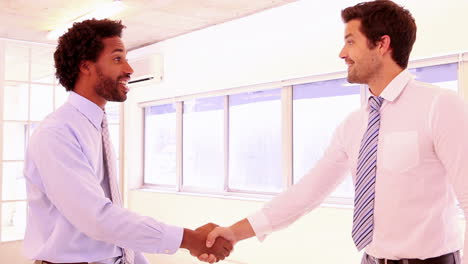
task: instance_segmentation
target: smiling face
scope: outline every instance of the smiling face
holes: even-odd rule
[[[119,37],[112,37],[110,38],[106,38],[102,40],[104,47],[95,64],[95,92],[98,96],[107,101],[124,102],[127,98],[127,94],[129,90],[127,84],[133,71],[126,58],[126,51],[124,45]]]
[[[355,19],[350,21],[346,24],[345,35],[345,44],[339,55],[344,60],[348,67],[348,77],[347,75],[348,82],[353,83],[369,84],[372,79],[376,77],[377,73],[382,69],[382,62],[378,52],[378,49],[374,47],[370,47],[368,40],[360,30],[361,24],[360,20]]]

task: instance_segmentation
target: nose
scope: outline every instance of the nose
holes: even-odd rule
[[[127,60],[126,65],[125,72],[129,74],[131,74],[135,71],[133,69],[128,62]]]
[[[347,55],[345,48],[346,47],[343,47],[340,52],[339,55],[340,58],[342,59],[346,59]]]

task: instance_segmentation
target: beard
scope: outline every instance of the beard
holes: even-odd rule
[[[349,83],[367,84],[376,77],[378,72],[382,70],[382,62],[375,53],[375,49],[371,48],[369,53],[363,56],[356,60],[349,59],[352,63],[352,65],[348,67],[347,79]]]
[[[350,83],[367,84],[374,78],[375,78],[377,72],[381,69],[382,65],[381,63],[377,61],[373,58],[372,58],[368,61],[363,63],[363,62],[356,64],[355,62],[351,67],[353,68],[348,68],[348,70],[347,81]]]
[[[365,84],[367,81],[367,77],[368,73],[364,72],[364,73],[359,72],[359,69],[355,69],[355,68],[352,70],[348,70],[347,81],[350,83]],[[353,66],[355,66],[354,64]]]
[[[125,76],[119,76],[115,81],[110,77],[104,75],[100,68],[96,69],[98,76],[98,80],[95,89],[96,93],[107,101],[119,102],[123,102],[127,99],[127,95],[120,89],[120,85],[119,80]]]

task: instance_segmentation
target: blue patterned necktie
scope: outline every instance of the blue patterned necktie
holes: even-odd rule
[[[122,207],[123,205],[117,181],[116,168],[115,160],[116,160],[112,145],[110,139],[106,114],[104,112],[102,123],[102,134],[104,166],[105,170],[104,169],[105,175],[108,179],[109,183],[111,198],[114,205]],[[122,248],[123,254],[123,259],[125,264],[134,264],[134,252],[131,250]]]
[[[380,108],[384,99],[382,97],[370,96],[369,103],[370,110],[367,130],[364,134],[361,144],[359,153],[355,187],[354,210],[352,236],[354,243],[359,251],[369,244],[372,240],[374,225],[374,206],[375,190],[377,159],[377,155],[378,137],[380,125]]]

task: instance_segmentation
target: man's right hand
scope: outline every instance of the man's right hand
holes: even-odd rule
[[[233,230],[229,227],[216,227],[208,234],[206,242],[206,246],[208,247],[212,247],[217,238],[223,238],[230,242],[231,242],[232,245],[236,245],[234,244],[237,243],[237,239]]]
[[[215,227],[208,235],[206,241],[206,245],[208,248],[215,247],[218,240],[220,239],[224,239],[228,241],[234,246],[238,241],[252,237],[256,234],[255,233],[251,225],[247,219],[242,219],[242,220],[229,227]],[[212,261],[212,257],[207,254],[203,254],[198,257],[199,260],[208,262]]]
[[[230,242],[225,239],[221,237],[214,240],[216,241],[210,248],[206,247],[206,242],[208,234],[215,228],[218,226],[214,224],[210,223],[195,229],[197,230],[184,229],[184,233],[181,248],[185,248],[189,250],[191,255],[197,257],[201,260],[212,263],[222,260],[229,255],[233,248],[233,246]],[[202,259],[199,257],[203,255],[204,256]]]

